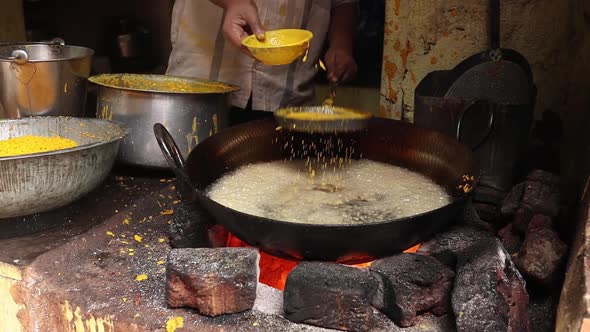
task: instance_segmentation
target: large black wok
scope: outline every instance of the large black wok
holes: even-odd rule
[[[292,223],[263,218],[239,212],[214,202],[204,194],[207,187],[225,174],[245,164],[278,160],[289,158],[291,147],[285,148],[285,143],[313,139],[319,144],[321,136],[317,134],[312,136],[277,129],[277,124],[273,118],[246,123],[225,129],[201,142],[191,152],[185,165],[170,136],[162,125],[156,123],[154,130],[163,152],[169,162],[175,169],[178,179],[190,183],[194,191],[193,196],[215,219],[229,231],[247,243],[275,255],[288,258],[345,262],[360,262],[400,252],[428,238],[453,222],[465,203],[468,194],[458,187],[470,182],[473,187],[478,178],[479,172],[478,164],[470,150],[448,136],[397,121],[384,119],[372,119],[367,131],[340,136],[343,142],[354,146],[354,157],[360,157],[405,167],[428,176],[441,185],[453,196],[451,203],[439,209],[410,217],[384,221],[366,225],[324,225]],[[474,177],[474,181],[465,180],[465,175]],[[292,140],[291,135],[300,135]]]

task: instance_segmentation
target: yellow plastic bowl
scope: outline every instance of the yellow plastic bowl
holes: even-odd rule
[[[247,47],[254,57],[265,65],[284,65],[289,64],[305,53],[309,47],[313,34],[309,30],[293,29],[276,30],[266,31],[264,40],[259,41],[254,34],[246,38],[241,43]]]

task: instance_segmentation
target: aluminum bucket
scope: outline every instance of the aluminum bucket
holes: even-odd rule
[[[24,43],[0,44],[0,119],[11,118],[19,118],[29,116],[83,116],[86,99],[87,82],[91,69],[91,62],[94,51],[84,47],[65,45],[62,39],[56,39],[46,43]]]
[[[158,75],[124,74],[106,74],[90,77],[89,81],[98,86],[96,118],[119,121],[127,125],[131,131],[121,144],[117,161],[127,165],[159,169],[169,169],[168,165],[153,134],[154,123],[162,123],[170,129],[173,137],[179,144],[183,157],[187,158],[189,153],[198,143],[228,126],[230,107],[230,93],[237,90],[237,87],[223,83],[197,79]],[[199,87],[213,87],[209,92],[197,92]]]

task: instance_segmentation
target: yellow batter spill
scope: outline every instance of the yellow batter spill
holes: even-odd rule
[[[111,120],[113,119],[113,115],[112,111],[109,106],[110,105],[104,105],[101,110],[97,112],[96,117],[100,119]]]
[[[198,122],[197,117],[193,117],[192,128],[192,132],[191,132],[186,135],[188,150],[189,155],[190,153],[195,146],[199,143],[198,128]]]
[[[218,124],[218,116],[217,114],[213,114],[212,118],[214,131],[215,134],[218,133],[219,129]]]
[[[174,332],[178,329],[183,328],[184,322],[184,318],[180,316],[176,316],[169,319],[166,324],[166,331],[169,332]]]
[[[0,157],[4,157],[22,155],[36,153],[46,152],[65,149],[78,146],[76,142],[70,139],[63,138],[58,136],[54,137],[49,137],[28,135],[26,136],[12,138],[4,140],[0,140]]]

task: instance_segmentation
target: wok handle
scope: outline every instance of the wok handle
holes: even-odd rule
[[[192,184],[184,168],[185,166],[185,162],[177,145],[167,129],[161,123],[155,123],[153,129],[156,139],[165,158],[179,181],[178,185],[179,189],[178,193],[183,200],[191,196],[189,195],[196,190]]]
[[[471,150],[475,150],[483,144],[489,137],[493,129],[495,118],[496,113],[495,108],[491,108],[489,112],[488,123],[487,127],[483,136],[477,143],[470,146]],[[461,136],[463,126],[464,118],[467,113],[475,108],[474,106],[479,102],[475,101],[472,101],[462,110],[457,124],[456,133],[456,139],[461,143]]]
[[[183,171],[185,164],[185,162],[179,149],[177,145],[167,129],[160,123],[156,123],[153,127],[154,133],[157,141],[163,154],[171,168],[175,171],[179,169]]]

